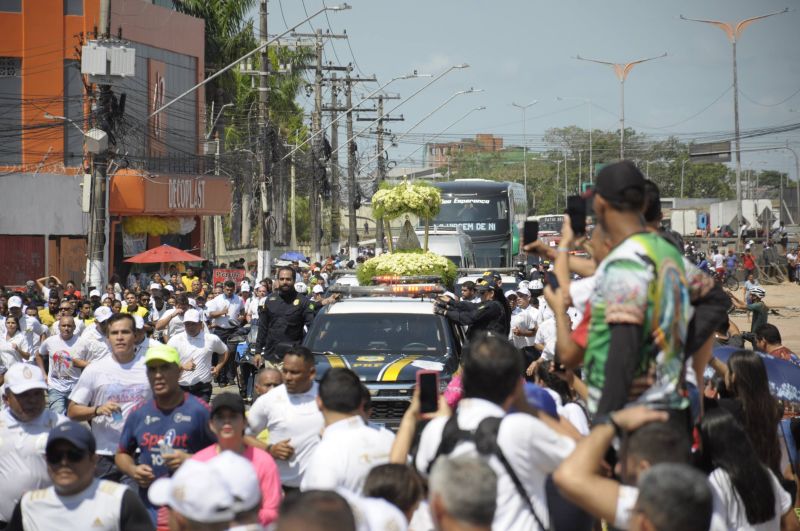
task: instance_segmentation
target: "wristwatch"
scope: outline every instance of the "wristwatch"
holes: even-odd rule
[[[612,426],[614,430],[616,436],[621,438],[624,434],[624,430],[615,422],[611,414],[603,414],[595,417],[593,422],[593,426],[608,425]]]

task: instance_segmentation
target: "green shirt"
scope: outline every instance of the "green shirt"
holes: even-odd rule
[[[760,327],[768,322],[768,307],[762,302],[760,301],[755,303],[747,304],[747,310],[753,313],[751,325],[751,332],[755,332]]]
[[[656,234],[640,233],[631,236],[614,248],[604,261],[598,266],[596,288],[590,300],[591,312],[585,361],[586,382],[589,388],[589,408],[592,413],[596,412],[606,380],[606,365],[611,339],[611,326],[617,324],[631,324],[641,326],[643,334],[638,346],[637,377],[646,374],[652,365],[656,370],[656,383],[643,394],[639,401],[660,404],[673,408],[686,407],[686,400],[679,393],[678,386],[684,363],[683,351],[691,312],[691,307],[683,257],[671,243]]]

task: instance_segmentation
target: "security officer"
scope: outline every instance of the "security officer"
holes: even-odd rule
[[[467,331],[467,338],[471,340],[482,332],[492,331],[507,337],[508,331],[508,325],[506,321],[503,305],[495,299],[496,285],[492,280],[483,279],[476,284],[476,289],[481,298],[481,303],[475,304],[466,301],[456,302],[448,297],[439,298],[434,308],[434,313],[442,315],[451,321],[469,327]]]
[[[304,336],[304,327],[311,324],[320,303],[314,301],[306,295],[298,293],[295,289],[295,271],[289,267],[281,267],[278,271],[275,283],[275,291],[265,298],[263,304],[259,306],[258,334],[256,344],[256,352],[261,352],[275,360],[282,357],[280,352],[276,352],[276,347],[281,343],[295,344],[301,342]]]
[[[505,296],[502,286],[502,277],[498,271],[491,270],[484,273],[483,279],[491,284],[493,281],[494,285],[494,299],[501,304],[504,310],[504,317],[505,329],[501,332],[507,335],[510,333],[510,323],[512,311],[513,311],[510,303]]]

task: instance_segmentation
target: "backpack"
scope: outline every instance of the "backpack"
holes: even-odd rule
[[[502,417],[488,417],[482,420],[474,431],[461,430],[458,426],[455,414],[446,421],[442,434],[441,441],[434,457],[429,463],[427,473],[429,474],[434,463],[441,455],[449,455],[455,448],[458,443],[464,441],[469,441],[474,443],[479,454],[486,456],[493,455],[499,460],[512,481],[517,491],[536,521],[541,530],[550,529],[544,525],[535,510],[526,489],[508,461],[497,443],[497,437]]]

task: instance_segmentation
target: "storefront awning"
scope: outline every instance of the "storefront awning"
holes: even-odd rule
[[[123,168],[111,177],[109,195],[109,207],[111,215],[199,216],[208,215],[229,215],[232,201],[231,185],[228,177],[183,175],[144,175],[138,171]]]

